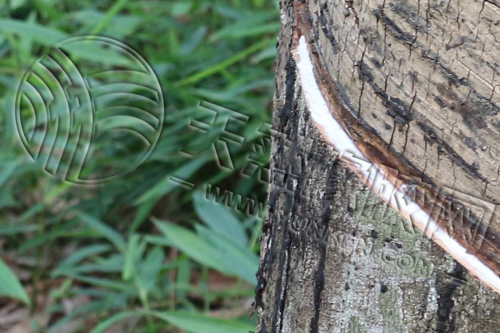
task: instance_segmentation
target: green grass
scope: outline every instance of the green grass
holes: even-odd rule
[[[0,309],[15,300],[17,308],[28,307],[31,314],[24,319],[35,332],[104,332],[114,324],[124,332],[247,332],[255,328],[255,317],[249,318],[258,261],[258,241],[264,211],[267,186],[266,166],[269,160],[269,125],[274,88],[273,65],[279,18],[276,1],[259,0],[179,1],[97,0],[9,0],[0,4],[0,104],[5,111],[0,114],[0,293]],[[76,185],[51,176],[27,155],[17,135],[13,102],[18,84],[27,67],[60,39],[85,35],[101,35],[124,43],[138,52],[151,66],[159,80],[164,95],[165,115],[162,133],[153,153],[133,172],[107,183],[90,186]],[[139,149],[134,142],[121,141],[119,149],[102,145],[102,154],[87,166],[89,175],[102,164],[125,168]],[[123,59],[92,49],[69,49],[68,53],[75,62],[102,62],[112,67],[122,64]],[[253,215],[245,212],[253,203],[256,208]],[[123,147],[128,154],[118,153]]]

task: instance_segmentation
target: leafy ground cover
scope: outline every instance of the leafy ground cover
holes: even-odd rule
[[[242,333],[254,330],[256,317],[250,317],[258,264],[258,240],[265,211],[271,104],[274,87],[272,66],[279,23],[276,1],[254,0],[182,1],[92,0],[8,0],[0,3],[0,105],[3,110],[0,117],[0,332],[165,332]],[[28,155],[20,142],[15,126],[14,97],[24,72],[37,58],[49,51],[53,41],[83,35],[100,35],[125,43],[140,54],[151,66],[159,80],[163,92],[165,111],[163,130],[152,154],[132,173],[98,185],[79,185],[53,177]],[[114,147],[103,146],[100,158],[90,164],[90,169],[105,163],[117,168],[130,162]],[[76,61],[96,60],[97,53],[85,49],[68,53]],[[133,156],[138,148],[119,141]]]

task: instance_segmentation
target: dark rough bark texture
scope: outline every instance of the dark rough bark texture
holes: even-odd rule
[[[356,178],[339,159],[335,151],[326,145],[310,119],[310,114],[305,105],[295,64],[291,53],[293,28],[295,18],[292,1],[283,0],[281,4],[283,26],[279,37],[278,50],[271,171],[271,185],[269,191],[269,212],[263,229],[261,263],[259,271],[256,303],[259,313],[258,332],[474,332],[500,332],[500,297],[468,273],[463,267],[385,204]],[[357,15],[352,1],[345,1],[347,15]],[[335,24],[329,21],[323,28],[326,36]]]

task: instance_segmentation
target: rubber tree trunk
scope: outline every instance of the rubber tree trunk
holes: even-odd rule
[[[292,50],[298,22],[297,5],[291,0],[281,0],[282,27],[278,42],[269,209],[263,231],[256,303],[259,313],[258,332],[500,332],[500,296],[473,276],[459,263],[367,188],[339,157],[338,153],[327,144],[313,122],[306,103]],[[371,124],[375,131],[396,153],[406,156],[414,167],[445,186],[496,205],[498,196],[494,181],[498,174],[498,156],[493,152],[500,141],[496,137],[496,75],[497,71],[500,11],[495,1],[355,0],[301,0],[299,6],[307,6],[310,26],[326,68],[348,108]],[[489,150],[491,157],[488,162],[477,155]],[[439,168],[453,171],[454,178],[442,174]],[[483,183],[492,184],[487,190]]]

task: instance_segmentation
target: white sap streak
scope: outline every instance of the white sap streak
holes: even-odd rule
[[[403,184],[400,189],[394,186],[384,175],[383,171],[367,160],[360,150],[356,147],[355,143],[332,115],[318,85],[314,75],[313,64],[311,60],[307,42],[304,36],[300,36],[297,50],[293,50],[306,103],[314,121],[328,141],[333,145],[341,157],[358,161],[349,165],[363,176],[372,190],[406,218],[410,220],[410,216],[413,223],[441,246],[457,260],[491,288],[500,293],[500,278],[488,267],[472,254],[467,253],[466,249],[450,236],[416,203],[409,199],[404,193],[406,188]],[[369,172],[373,167],[379,172]],[[364,160],[361,166],[359,160]]]
[[[304,36],[301,36],[299,42],[297,53],[298,58],[297,65],[302,87],[305,97],[306,103],[311,113],[313,119],[325,132],[330,142],[337,148],[342,147],[343,151],[337,151],[340,153],[347,151],[359,158],[364,156],[357,148],[352,140],[337,122],[335,121],[319,88],[314,75],[313,66],[310,58],[306,40]]]

